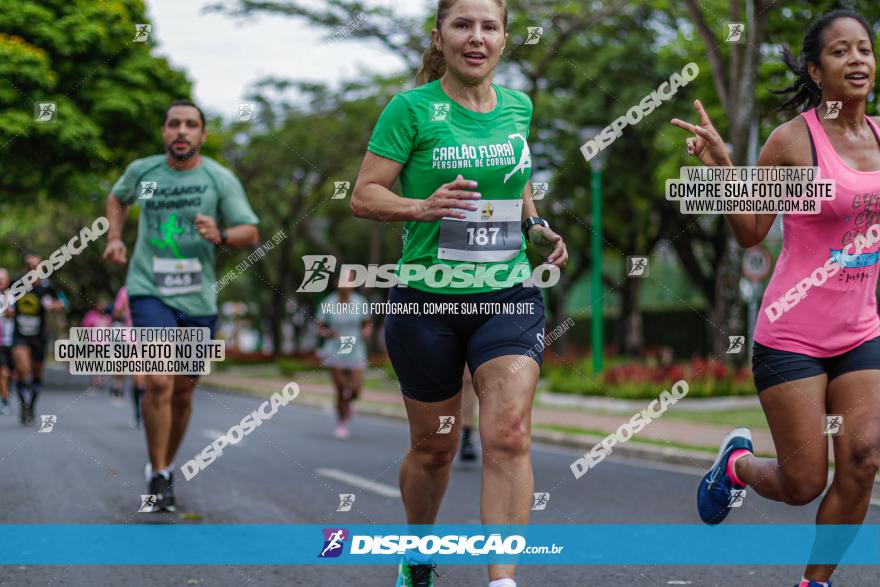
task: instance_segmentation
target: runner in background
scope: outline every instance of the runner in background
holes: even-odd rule
[[[65,307],[59,298],[60,294],[48,279],[40,279],[35,272],[42,259],[27,251],[23,256],[25,267],[24,274],[13,282],[30,280],[30,290],[17,300],[15,304],[13,343],[14,378],[20,406],[20,422],[24,425],[29,425],[35,420],[35,406],[42,389],[42,375],[49,339],[47,320],[48,312],[61,312]]]
[[[123,327],[132,328],[132,323],[131,314],[127,291],[127,289],[124,285],[117,293],[112,308],[112,317],[113,321],[111,326],[116,327]],[[141,404],[142,398],[146,390],[145,376],[142,374],[136,374],[131,376],[133,381],[132,390],[132,398],[133,406],[132,427],[140,430],[142,423],[142,413]],[[119,391],[122,396],[125,376],[113,375],[113,384]]]
[[[462,415],[461,419],[462,429],[462,434],[460,452],[460,459],[464,462],[469,462],[477,460],[477,451],[471,438],[478,409],[478,401],[469,369],[465,368],[463,375],[462,396],[461,400],[462,406]]]
[[[114,264],[127,264],[127,249],[121,237],[129,206],[137,202],[140,206],[136,244],[128,268],[126,283],[133,326],[156,328],[208,328],[213,339],[216,330],[217,304],[215,265],[215,247],[231,248],[255,246],[259,241],[258,221],[236,176],[211,158],[201,156],[199,151],[207,136],[203,112],[189,100],[179,100],[170,104],[161,127],[165,153],[134,160],[113,186],[107,200],[106,215],[110,224],[104,258]],[[148,494],[157,496],[156,511],[175,511],[173,461],[187,430],[192,410],[192,395],[199,378],[194,374],[147,374],[142,408],[149,460],[145,468]]]
[[[329,369],[336,392],[338,421],[334,433],[335,438],[347,439],[350,434],[348,427],[353,411],[353,403],[357,398],[362,387],[364,372],[367,366],[367,342],[372,332],[368,300],[350,287],[340,286],[337,290],[322,301],[317,312],[318,334],[325,339],[318,353],[323,365]],[[354,274],[350,273],[345,279],[352,279]]]
[[[10,414],[9,401],[9,391],[11,375],[14,368],[12,360],[12,345],[14,325],[12,304],[8,304],[0,314],[0,415],[6,415]],[[10,277],[8,271],[4,268],[0,268],[0,296],[4,295],[10,284]]]
[[[81,327],[86,328],[105,328],[110,326],[111,318],[107,310],[105,299],[99,299],[96,305],[84,314],[81,323]],[[90,385],[95,388],[101,387],[104,382],[104,376],[100,375],[92,375],[90,379]],[[111,397],[113,397],[112,390],[111,391]],[[105,346],[109,344],[105,342]]]

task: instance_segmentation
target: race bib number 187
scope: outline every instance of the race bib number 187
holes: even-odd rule
[[[511,260],[517,256],[522,244],[522,235],[520,226],[522,209],[522,199],[480,201],[477,211],[467,211],[464,219],[445,218],[441,219],[438,246],[438,259],[477,262],[498,262]]]

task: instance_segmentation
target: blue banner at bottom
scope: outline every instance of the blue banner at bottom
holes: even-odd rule
[[[397,564],[403,552],[417,553],[441,564],[485,564],[489,562],[552,565],[770,565],[825,563],[880,565],[880,525],[851,526],[775,525],[730,525],[715,527],[691,525],[540,525],[518,526],[453,525],[417,526],[393,525],[131,525],[0,525],[0,565],[292,565],[315,564]]]

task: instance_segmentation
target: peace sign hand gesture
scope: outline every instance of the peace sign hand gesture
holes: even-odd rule
[[[695,135],[687,139],[687,150],[689,155],[696,156],[707,166],[733,166],[723,140],[712,124],[699,100],[695,100],[694,105],[700,119],[700,126],[694,125],[676,118],[671,120],[672,124]]]

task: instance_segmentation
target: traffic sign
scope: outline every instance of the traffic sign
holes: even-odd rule
[[[748,249],[744,252],[742,262],[742,272],[744,276],[751,281],[756,283],[762,281],[770,272],[772,265],[772,258],[770,253],[764,248],[760,246],[756,246]]]

